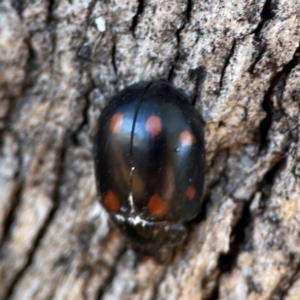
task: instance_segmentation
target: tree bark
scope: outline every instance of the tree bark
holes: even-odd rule
[[[0,299],[207,299],[250,299],[300,299],[300,144],[299,140],[300,78],[300,0],[215,0],[211,1],[175,0],[128,1],[4,0],[0,5],[0,237]],[[175,86],[184,90],[200,112],[204,121],[207,154],[206,161],[205,204],[199,218],[190,224],[190,233],[187,241],[177,249],[170,264],[162,265],[150,258],[140,258],[109,223],[107,215],[97,200],[92,157],[92,131],[102,108],[113,94],[134,82],[160,78],[170,80]]]

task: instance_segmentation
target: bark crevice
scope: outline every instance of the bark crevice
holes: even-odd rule
[[[223,275],[230,273],[234,270],[239,256],[241,252],[251,250],[252,240],[252,228],[253,220],[258,214],[254,215],[251,209],[252,200],[248,201],[240,200],[235,200],[237,204],[235,216],[235,222],[232,226],[230,238],[230,245],[228,253],[220,253],[217,266],[217,273],[212,275],[212,277],[216,277],[216,283],[210,293],[206,295],[205,300],[209,300],[218,299],[219,297],[220,280]],[[285,163],[285,158],[281,157],[278,161],[270,166],[270,170],[266,172],[263,179],[262,179],[255,192],[262,191],[267,184],[269,187],[269,192],[270,192],[276,176],[280,171]],[[206,284],[212,281],[209,277],[204,277],[202,284],[203,291],[205,290]],[[262,200],[259,215],[263,214],[264,208],[265,210],[263,199]],[[262,196],[266,199],[270,194]]]
[[[116,76],[118,76],[118,69],[116,59],[116,42],[114,37],[113,42],[113,44],[111,53],[112,59],[112,65]]]
[[[219,89],[219,93],[220,95],[223,85],[223,80],[225,75],[226,69],[228,66],[232,57],[233,57],[236,45],[236,39],[233,39],[232,45],[230,51],[228,55],[225,59],[225,60],[221,73]]]
[[[177,42],[177,53],[173,61],[167,78],[168,78],[169,81],[173,81],[172,80],[175,75],[175,68],[177,67],[177,63],[179,62],[181,55],[180,50],[181,52],[181,47],[180,49],[181,43],[181,39],[180,37],[181,33],[189,22],[190,22],[192,9],[193,9],[193,5],[192,0],[188,0],[187,3],[186,9],[184,13],[184,17],[181,26],[177,29],[175,34]]]
[[[3,233],[2,237],[0,241],[0,257],[1,255],[1,248],[4,248],[5,243],[9,240],[11,235],[11,231],[12,231],[14,226],[13,226],[16,220],[16,212],[18,209],[21,202],[22,194],[24,186],[24,180],[22,179],[17,179],[15,183],[14,192],[11,198],[11,205],[8,211],[4,221],[3,224]]]
[[[144,9],[145,5],[145,0],[138,0],[138,4],[137,11],[135,15],[132,20],[132,24],[130,28],[130,29],[132,32],[133,37],[135,37],[135,30],[137,26],[138,22],[138,20],[139,16],[143,14]]]
[[[119,263],[125,254],[127,250],[127,248],[125,245],[120,251],[116,257],[113,264],[110,268],[109,274],[108,275],[104,282],[101,286],[99,290],[95,299],[97,300],[101,300],[104,296],[107,291],[109,290],[117,272],[118,267]]]
[[[27,255],[26,262],[17,272],[14,277],[5,294],[4,299],[10,299],[14,292],[14,290],[32,264],[34,259],[34,257],[38,250],[41,242],[45,236],[50,226],[53,222],[56,214],[59,208],[60,196],[60,187],[62,186],[64,175],[66,152],[67,154],[67,147],[65,142],[61,148],[57,156],[57,163],[56,167],[57,179],[53,193],[52,200],[53,198],[53,204],[52,208],[47,217],[42,227],[41,227],[32,244],[32,246]]]
[[[263,102],[262,103],[262,107],[266,113],[266,117],[261,121],[260,128],[260,137],[261,135],[260,144],[260,149],[262,150],[266,148],[268,143],[268,133],[271,126],[273,120],[278,121],[284,114],[284,110],[280,108],[278,112],[274,108],[273,97],[277,97],[279,105],[280,103],[285,89],[287,77],[300,61],[299,56],[300,47],[298,47],[295,52],[292,59],[288,63],[283,66],[282,70],[274,75],[271,81],[268,89],[264,96]]]
[[[250,33],[252,34],[254,33],[256,38],[259,39],[260,37],[261,32],[266,25],[275,15],[275,5],[272,0],[266,0],[262,10],[261,13],[261,20],[258,24],[257,27]]]
[[[294,271],[295,272],[292,272],[290,276],[286,275],[281,278],[280,282],[277,287],[273,290],[270,296],[270,300],[278,300],[285,299],[290,289],[297,280],[299,280],[300,274],[300,261],[299,254],[297,258],[296,259],[297,254],[292,253],[291,256],[291,265],[295,265],[295,260],[296,262],[296,267]]]
[[[167,268],[164,268],[163,273],[162,271],[161,277],[160,275],[158,279],[154,284],[153,289],[153,293],[151,298],[150,299],[150,300],[154,300],[158,299],[159,290],[161,282],[163,282],[164,279],[167,273]]]

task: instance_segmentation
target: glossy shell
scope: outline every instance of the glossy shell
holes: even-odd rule
[[[204,157],[205,151],[201,119],[198,113],[182,93],[166,82],[159,81],[138,83],[125,89],[111,100],[100,116],[95,136],[95,167],[98,190],[101,194],[101,202],[111,216],[113,221],[130,240],[139,246],[150,247],[155,244],[157,248],[169,248],[181,242],[186,236],[186,230],[182,223],[192,219],[200,212],[204,170]]]

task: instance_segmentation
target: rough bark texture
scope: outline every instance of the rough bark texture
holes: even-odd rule
[[[4,0],[0,5],[0,248],[0,299],[189,299],[228,299],[232,300],[255,299],[299,299],[300,295],[300,75],[300,0],[138,0],[73,0]],[[132,83],[153,78],[168,79],[186,92],[202,115],[205,125],[207,155],[206,162],[205,204],[201,217],[190,225],[190,234],[186,243],[177,249],[170,265],[160,265],[151,259],[138,259],[119,233],[109,225],[107,215],[98,202],[96,196],[92,155],[92,133],[96,120],[107,100],[120,89]]]

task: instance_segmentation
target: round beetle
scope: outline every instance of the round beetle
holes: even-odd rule
[[[107,106],[102,112],[96,127],[94,151],[96,180],[98,190],[101,194],[101,202],[110,215],[112,221],[132,244],[136,248],[148,253],[166,251],[183,242],[187,235],[187,230],[184,223],[194,218],[201,211],[201,198],[204,175],[204,167],[205,149],[202,125],[200,115],[188,101],[184,94],[165,81],[152,81],[135,84],[127,88],[111,99]]]

